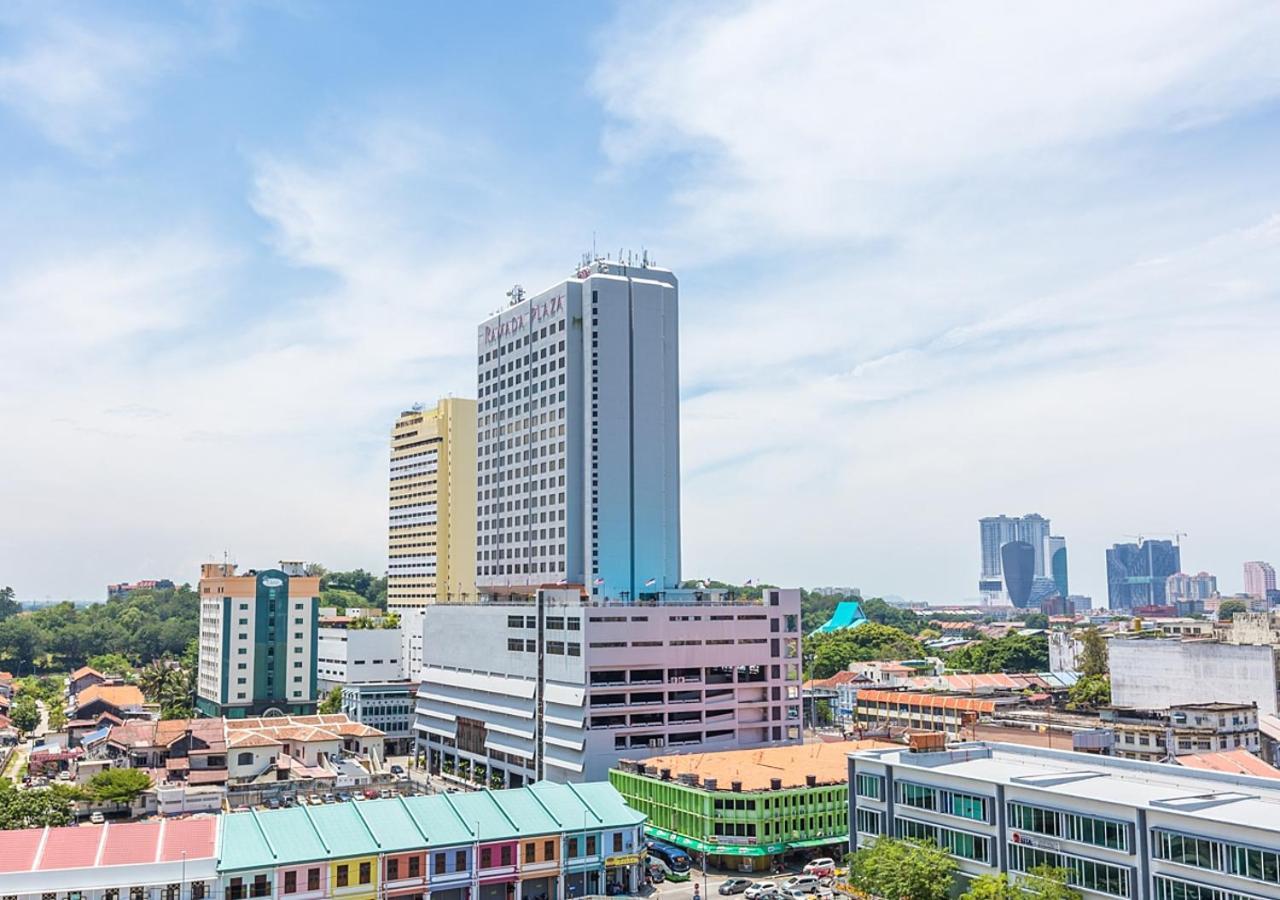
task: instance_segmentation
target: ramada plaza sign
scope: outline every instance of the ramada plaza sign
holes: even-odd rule
[[[536,326],[541,322],[562,313],[564,308],[564,295],[558,294],[538,303],[531,302],[527,310],[522,311],[505,319],[500,319],[496,326],[485,325],[483,329],[484,342],[486,346],[509,337],[517,336],[527,327]]]

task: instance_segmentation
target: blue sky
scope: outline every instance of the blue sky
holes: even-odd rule
[[[194,576],[199,562],[228,550],[245,565],[292,557],[382,570],[387,428],[410,402],[473,392],[472,329],[516,281],[535,289],[567,274],[585,249],[646,248],[681,276],[685,575],[845,586],[944,602],[975,594],[979,515],[1041,511],[1068,540],[1074,589],[1104,597],[1103,548],[1130,533],[1184,530],[1184,567],[1218,573],[1225,591],[1240,589],[1243,559],[1278,559],[1280,408],[1280,7],[1266,2],[1071,3],[1013,7],[854,3],[526,4],[281,3],[5,3],[0,15],[0,575],[24,597],[98,597],[109,580]]]

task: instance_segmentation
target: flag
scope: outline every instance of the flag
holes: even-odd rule
[[[604,584],[604,579],[600,577],[598,577],[594,580],[594,584],[598,586]]]
[[[559,586],[562,586],[568,584],[567,579],[562,579],[555,583]]]
[[[655,578],[650,578],[645,581],[645,587],[653,586],[657,583]]]
[[[753,586],[755,583],[755,579],[747,579],[745,583],[745,586]]]

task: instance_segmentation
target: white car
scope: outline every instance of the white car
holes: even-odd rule
[[[756,900],[762,895],[777,890],[776,883],[768,881],[760,881],[751,884],[744,893],[745,900]]]
[[[786,887],[784,886],[779,893],[785,900],[810,900],[810,896],[808,891],[801,887]]]
[[[105,820],[104,814],[99,811],[95,811],[90,814],[89,820],[91,824],[99,825],[104,824]]]
[[[811,874],[819,878],[828,876],[834,873],[835,863],[832,858],[815,858],[805,865],[803,870],[805,874]]]
[[[799,890],[804,893],[815,893],[819,885],[819,880],[815,875],[801,874],[790,878],[781,885],[783,891],[790,891]]]

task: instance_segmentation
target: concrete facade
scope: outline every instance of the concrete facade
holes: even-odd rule
[[[1280,897],[1280,786],[1276,780],[1006,744],[972,743],[926,753],[903,749],[862,751],[849,755],[851,849],[884,834],[934,840],[956,859],[961,874],[968,878],[1004,871],[1014,875],[1044,864],[1066,869],[1072,886],[1086,898],[1114,897],[1138,900],[1227,900]]]
[[[429,641],[415,720],[419,749],[448,774],[484,765],[487,779],[516,785],[543,778],[572,782],[601,779],[618,760],[673,750],[731,749],[800,740],[800,591],[768,589],[762,601],[737,601],[711,593],[669,592],[666,602],[623,604],[584,603],[576,590],[542,590],[542,602],[438,605],[427,610],[427,634],[450,634],[450,641]]]
[[[1224,702],[1256,704],[1260,715],[1277,713],[1277,693],[1280,681],[1276,649],[1269,645],[1232,644],[1213,641],[1127,638],[1115,637],[1108,642],[1113,705],[1141,709],[1165,709],[1182,704]]]
[[[376,728],[385,734],[387,755],[407,753],[413,744],[413,721],[417,683],[402,680],[371,683],[349,684],[343,686],[341,711],[353,721]]]
[[[281,563],[280,568],[237,575],[234,563],[203,564],[198,588],[200,596],[199,662],[196,704],[201,715],[241,718],[275,710],[292,715],[315,712],[318,688],[316,665],[317,618],[319,578],[303,575],[302,563]]]
[[[476,400],[446,397],[430,410],[418,407],[402,412],[392,428],[389,477],[387,608],[401,616],[403,676],[414,678],[422,662],[422,609],[438,599],[463,601],[475,598],[474,563],[476,539],[475,495],[476,451]]]
[[[402,628],[365,628],[323,627],[319,629],[317,647],[317,666],[319,690],[324,694],[334,687],[358,683],[395,681],[404,678],[406,667],[401,656],[404,644]]]
[[[581,584],[592,597],[632,600],[678,586],[680,574],[678,328],[678,282],[669,270],[598,260],[582,267],[577,275],[531,297],[514,288],[511,303],[477,328],[478,415],[476,580],[479,591],[494,595],[531,594],[543,585]]]

